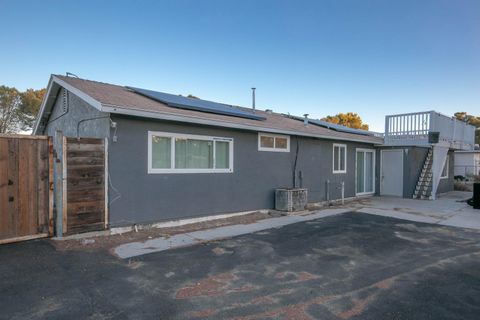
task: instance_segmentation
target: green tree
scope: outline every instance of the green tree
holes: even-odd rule
[[[20,110],[21,100],[21,93],[15,88],[4,86],[0,86],[0,133],[15,133],[19,131],[21,127],[21,114]]]
[[[363,123],[361,118],[357,113],[349,112],[347,113],[339,113],[336,115],[323,118],[321,120],[336,124],[337,124],[352,128],[357,129],[369,130],[369,125]]]
[[[476,144],[480,144],[480,117],[467,114],[466,112],[457,112],[453,115],[459,120],[464,121],[473,126],[477,129],[475,132],[475,142]]]

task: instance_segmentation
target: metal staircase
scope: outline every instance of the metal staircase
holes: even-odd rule
[[[433,163],[433,148],[430,148],[428,152],[420,174],[413,196],[414,199],[431,199],[433,182],[432,183],[433,177],[432,167]]]

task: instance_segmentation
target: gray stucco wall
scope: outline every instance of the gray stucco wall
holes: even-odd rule
[[[340,183],[345,180],[345,197],[355,196],[355,148],[372,148],[369,144],[347,143],[347,174],[332,174],[333,141],[304,138],[291,137],[291,151],[287,153],[258,151],[258,136],[256,132],[244,131],[120,116],[112,114],[112,120],[118,124],[118,142],[109,142],[109,168],[112,185],[115,189],[110,188],[110,222],[114,226],[200,216],[210,214],[274,208],[274,188],[293,186],[293,168],[297,145],[299,144],[297,171],[302,171],[303,175],[302,186],[309,189],[309,202],[318,202],[326,199],[326,180],[330,180],[331,199],[337,199],[341,197]],[[158,131],[234,138],[234,173],[178,174],[147,174],[148,131]]]
[[[449,151],[448,155],[449,159],[449,163],[448,178],[440,179],[439,184],[437,191],[437,194],[452,191],[454,190],[454,153],[453,151]]]
[[[77,137],[77,124],[82,120],[110,115],[108,113],[104,113],[99,111],[65,89],[61,88],[58,94],[48,122],[44,131],[44,134],[54,137],[57,130],[61,130],[65,136],[72,137]],[[104,138],[109,136],[109,118],[104,118],[102,119],[96,119],[82,122],[79,127],[78,134],[81,137]]]

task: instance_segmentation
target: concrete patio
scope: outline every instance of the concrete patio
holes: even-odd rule
[[[429,223],[480,230],[480,210],[474,209],[466,203],[466,200],[472,197],[472,192],[453,191],[439,195],[436,200],[420,200],[391,197],[377,197],[367,198],[351,204],[356,210],[366,213],[403,219],[412,221]]]

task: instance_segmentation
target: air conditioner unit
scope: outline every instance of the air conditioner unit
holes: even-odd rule
[[[307,204],[308,191],[304,188],[281,188],[275,190],[275,209],[281,211],[293,212],[294,211],[304,211]]]

